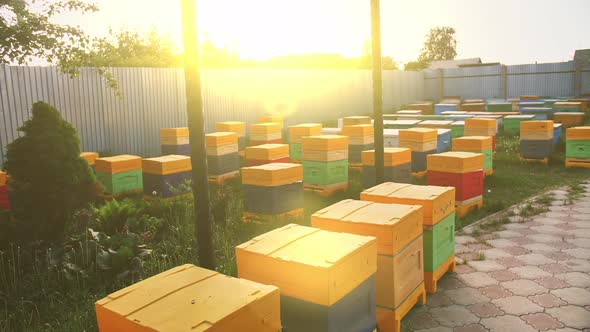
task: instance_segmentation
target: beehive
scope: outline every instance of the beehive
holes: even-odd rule
[[[512,116],[508,116],[504,117],[504,124],[503,131],[505,135],[519,135],[520,133],[520,123],[524,121],[531,121],[534,119],[534,115],[510,115]]]
[[[451,141],[452,139],[451,134],[451,130],[449,129],[437,129],[437,153],[448,151],[451,149]]]
[[[249,280],[233,278],[205,269],[188,264],[174,268],[115,292],[96,302],[95,307],[99,331],[113,331],[262,331],[275,332],[281,329],[280,310],[280,295],[277,287],[257,283]]]
[[[566,131],[566,167],[583,167],[590,168],[590,127],[586,126],[578,127],[568,128]]]
[[[462,152],[449,152],[445,153],[428,156],[428,161],[427,184],[435,186],[450,186],[455,188],[455,201],[462,201],[470,199],[474,197],[483,195],[484,169],[484,155],[480,153]]]
[[[167,198],[183,194],[190,190],[190,182],[192,178],[192,167],[190,157],[179,155],[169,155],[160,157],[143,159],[142,163],[143,175],[143,186],[144,194],[151,196],[155,195]]]
[[[236,262],[239,277],[279,287],[281,295],[281,316],[283,328],[287,330],[314,331],[372,331],[375,327],[375,283],[374,276],[377,270],[377,242],[375,238],[344,233],[336,233],[298,225],[290,224],[256,237],[250,241],[236,247]]]
[[[436,153],[437,149],[438,132],[436,129],[424,128],[411,128],[413,129],[399,130],[399,146],[402,147],[412,149],[412,172],[417,173],[426,171],[426,156],[433,153]]]
[[[485,110],[485,103],[483,102],[466,103],[464,102],[461,107],[462,112],[463,111],[472,112],[484,112]]]
[[[477,118],[492,119],[496,120],[496,134],[498,134],[503,126],[503,120],[504,116],[502,115],[497,115],[495,112],[494,114],[490,114],[476,115],[473,117]]]
[[[94,169],[96,159],[99,158],[99,154],[95,152],[81,152],[80,157],[84,159],[88,164],[92,168]]]
[[[433,114],[434,112],[434,106],[432,102],[419,102],[417,103],[411,104],[406,107],[409,110],[418,110],[422,111],[422,114]]]
[[[488,103],[487,106],[487,111],[490,112],[511,112],[512,110],[512,103],[506,102],[494,102],[492,103]]]
[[[418,110],[400,110],[395,113],[398,115],[406,114],[407,115],[421,115],[422,113],[422,111]],[[385,114],[384,117],[386,116]]]
[[[280,124],[281,129],[284,125],[284,121],[282,116],[274,115],[265,115],[259,117],[259,123],[276,123]]]
[[[99,158],[95,159],[95,166],[96,176],[105,189],[105,193],[116,195],[132,192],[140,191],[143,189],[142,166],[142,161],[140,157],[131,155],[120,155],[111,157]]]
[[[519,99],[522,100],[538,100],[541,98],[537,95],[521,95]]]
[[[267,123],[250,124],[250,146],[253,146],[265,144],[282,143],[282,124],[280,123],[271,122]]]
[[[434,105],[434,113],[438,115],[438,114],[442,114],[442,112],[449,111],[457,111],[459,106],[458,104],[454,104],[440,103]]]
[[[0,171],[0,209],[6,209],[6,210],[10,208],[10,204],[9,202],[7,181],[6,177],[6,173],[2,171]]]
[[[412,178],[411,155],[411,150],[406,148],[384,148],[384,181],[398,182],[403,183],[411,183]],[[376,178],[375,161],[375,150],[369,150],[362,153],[362,180],[364,189],[374,186]]]
[[[180,127],[176,128],[160,128],[160,142],[162,155],[185,155],[190,156],[189,131],[187,127]]]
[[[563,128],[567,128],[571,127],[580,126],[584,124],[585,113],[581,112],[558,112],[553,114],[553,120],[555,123],[559,123],[563,125]]]
[[[562,101],[558,102],[555,102],[553,106],[553,110],[556,112],[584,112],[583,110],[583,106],[581,102],[569,102]]]
[[[363,151],[369,150],[374,148],[374,127],[371,125],[366,124],[362,125],[358,125],[344,126],[341,132],[341,135],[349,137],[348,142],[349,158],[348,156],[349,165],[360,166],[361,164],[361,155]]]
[[[303,137],[310,136],[316,136],[322,134],[322,125],[315,123],[308,123],[291,126],[289,128],[289,146],[290,158],[292,162],[300,162],[302,159],[302,147]]]
[[[554,125],[553,121],[548,120],[544,121],[533,121],[521,122],[520,127],[520,154],[522,159],[542,159],[546,161],[553,147],[553,143]]]
[[[252,166],[261,165],[271,163],[282,163],[289,162],[289,144],[264,144],[263,145],[251,146],[246,148],[246,166]]]
[[[568,99],[568,102],[576,103],[580,103],[580,108],[581,112],[587,112],[589,108],[590,104],[590,98],[584,97],[586,98],[580,98]]]
[[[452,124],[452,121],[444,120],[427,120],[420,122],[417,127],[423,128],[442,129],[450,129],[450,125]]]
[[[423,216],[423,222],[424,279],[426,290],[431,293],[436,292],[437,282],[447,271],[454,271],[455,267],[454,254],[455,196],[455,189],[451,187],[423,186],[399,184],[390,182],[382,184],[362,192],[360,196],[361,200],[384,203],[422,206]]]
[[[526,101],[520,101],[518,105],[518,109],[521,114],[524,108],[535,108],[540,107],[540,108],[544,107],[544,102],[540,101],[530,101],[524,100]]]
[[[238,134],[234,132],[217,132],[205,135],[205,142],[207,153],[207,167],[209,179],[210,181],[219,183],[224,181],[226,179],[239,175],[239,168],[240,164],[238,148]]]
[[[496,139],[497,122],[495,119],[483,118],[470,118],[465,120],[464,136],[492,136],[492,151],[495,151]]]
[[[316,191],[328,195],[336,191],[348,188],[348,137],[336,135],[323,135],[321,136],[309,136],[303,138],[302,149],[302,158],[304,185],[305,189]]]
[[[421,121],[417,120],[413,120],[401,119],[398,118],[397,120],[389,121],[384,121],[384,128],[387,129],[408,129],[416,127]]]
[[[458,138],[452,140],[452,151],[462,151],[467,152],[480,153],[484,155],[484,173],[487,175],[491,175],[493,172],[493,161],[492,142],[492,138],[489,136],[467,136]]]
[[[422,238],[422,206],[413,205],[383,204],[349,199],[334,204],[315,213],[311,217],[311,226],[330,231],[376,237],[377,246],[376,305],[395,310],[413,290],[423,283]]]
[[[521,107],[520,109],[520,113],[524,115],[532,115],[534,116],[534,120],[545,120],[552,119],[553,111],[553,109],[549,107]]]
[[[361,125],[366,124],[370,125],[371,124],[371,120],[369,116],[347,116],[349,117],[344,117],[342,122],[344,127],[356,125]]]
[[[557,145],[563,136],[563,125],[560,123],[554,123],[553,141],[554,145]]]
[[[395,148],[399,146],[399,130],[397,129],[384,129],[383,140],[384,138],[384,147],[387,148]]]
[[[452,138],[456,138],[461,137],[464,135],[464,121],[456,121],[451,124],[451,134]]]
[[[300,164],[286,163],[273,163],[250,167],[241,168],[242,174],[243,202],[244,220],[266,222],[276,219],[286,219],[300,215],[303,211],[303,168]]]
[[[215,126],[216,132],[235,132],[238,136],[238,151],[244,151],[246,144],[246,125],[244,122],[232,121],[228,121],[224,122],[217,122]]]

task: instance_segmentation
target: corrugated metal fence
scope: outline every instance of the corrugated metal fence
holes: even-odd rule
[[[30,110],[34,102],[42,100],[56,106],[65,118],[73,124],[78,130],[83,150],[138,154],[145,157],[159,155],[159,127],[186,126],[184,73],[182,69],[136,68],[114,68],[110,70],[119,83],[125,99],[120,100],[107,88],[94,69],[82,69],[80,77],[72,79],[59,73],[57,67],[36,67],[0,66],[0,166],[3,161],[6,145],[19,135],[16,129],[30,117]],[[286,125],[312,121],[319,122],[333,120],[342,116],[372,113],[372,93],[371,72],[367,70],[308,70],[220,69],[203,71],[202,76],[206,130],[212,133],[216,121],[234,120],[255,123],[259,115],[275,113],[284,115]],[[424,73],[418,72],[384,71],[384,111],[424,98]]]

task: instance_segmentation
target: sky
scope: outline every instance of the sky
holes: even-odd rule
[[[590,0],[409,0],[381,0],[382,54],[391,56],[400,63],[416,60],[429,29],[436,26],[450,26],[456,29],[458,58],[481,57],[483,62],[500,62],[506,65],[565,61],[571,60],[576,49],[590,48]],[[350,57],[362,54],[365,42],[370,40],[370,0],[197,0],[198,28],[202,38],[205,33],[214,44],[234,49],[243,58],[262,59],[278,55],[310,53],[337,53]],[[82,15],[69,13],[56,18],[56,22],[78,25],[92,36],[106,36],[109,26],[116,30],[124,28],[147,32],[154,28],[161,33],[168,34],[180,49],[182,45],[179,0],[94,0],[101,10],[96,13]]]

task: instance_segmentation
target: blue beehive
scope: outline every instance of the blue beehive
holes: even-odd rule
[[[442,114],[442,112],[449,111],[457,111],[457,104],[435,104],[435,114],[438,115]]]
[[[427,156],[431,154],[436,154],[438,150],[432,150],[430,151],[421,152],[417,151],[412,151],[412,172],[416,173],[419,172],[423,172],[427,170]]]
[[[437,153],[448,151],[451,149],[451,129],[437,129],[438,133],[437,140]]]
[[[555,145],[558,143],[561,138],[562,134],[562,124],[560,123],[555,123],[554,126],[554,136],[553,140]]]
[[[552,108],[544,107],[521,107],[520,110],[520,114],[527,115],[533,115],[535,116],[534,120],[547,120],[552,118],[553,110]]]

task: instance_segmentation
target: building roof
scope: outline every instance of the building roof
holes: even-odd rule
[[[481,58],[477,57],[479,58],[458,59],[454,60],[442,60],[432,61],[430,64],[428,69],[437,69],[458,68],[464,65],[473,65],[480,64],[482,63]]]
[[[574,60],[579,60],[590,61],[590,49],[583,49],[581,50],[576,50],[574,56]]]

